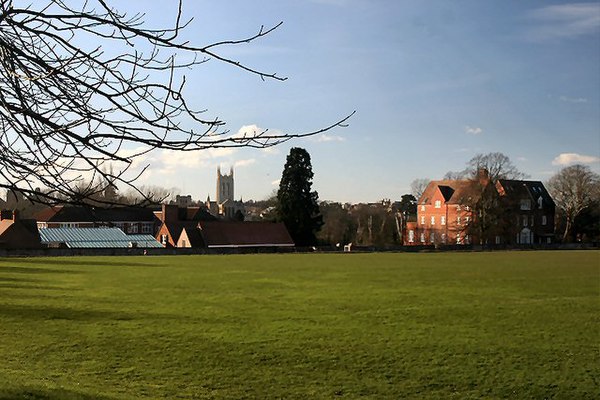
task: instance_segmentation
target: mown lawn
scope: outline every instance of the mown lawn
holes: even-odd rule
[[[0,399],[97,399],[176,398],[239,399],[436,398],[600,399],[600,251],[524,252],[396,254],[274,255],[0,259]]]

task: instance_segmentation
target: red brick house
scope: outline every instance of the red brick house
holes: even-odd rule
[[[418,201],[417,208],[417,221],[407,223],[407,245],[454,244],[469,244],[473,242],[474,238],[467,228],[471,224],[473,213],[470,204],[476,203],[481,194],[478,182],[469,180],[442,180],[438,181],[431,181]]]
[[[27,219],[20,219],[18,211],[4,210],[0,212],[0,248],[15,249],[35,249],[41,247],[40,237],[35,220]]]
[[[541,181],[504,180],[500,179],[494,185],[490,181],[486,172],[482,170],[478,180],[449,180],[431,181],[418,201],[417,221],[407,223],[405,238],[405,245],[474,244],[545,244],[553,242],[555,204]],[[493,214],[493,218],[484,218],[484,212]],[[488,224],[483,235],[482,225],[485,220]]]

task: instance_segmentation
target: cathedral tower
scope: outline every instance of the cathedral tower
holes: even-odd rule
[[[221,204],[227,201],[234,201],[234,182],[233,167],[230,168],[230,174],[221,174],[220,165],[217,169],[217,181],[216,200],[217,204]]]

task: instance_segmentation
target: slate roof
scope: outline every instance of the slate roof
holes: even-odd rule
[[[263,221],[252,222],[217,221],[213,222],[200,222],[200,232],[206,246],[210,248],[221,247],[271,247],[294,246],[294,243],[288,231],[283,223],[261,222]]]
[[[156,218],[152,210],[148,208],[128,207],[102,208],[98,208],[79,206],[56,206],[47,208],[37,213],[35,217],[37,221],[42,222],[137,222],[141,221],[154,222]]]
[[[17,248],[36,248],[40,246],[40,236],[38,230],[36,221],[32,219],[18,219],[14,221],[11,219],[5,219],[0,221],[0,247],[11,246]]]
[[[541,181],[512,180],[498,179],[498,185],[500,185],[500,190],[504,191],[504,194],[514,197],[523,198],[529,198],[536,203],[541,196],[544,207],[555,207],[555,204],[552,198]],[[502,191],[500,195],[503,195]]]
[[[118,228],[40,228],[39,232],[42,244],[59,243],[64,243],[69,248],[126,248],[131,247],[129,243],[136,242],[138,247],[159,248],[163,246],[151,235],[126,235],[123,231]]]

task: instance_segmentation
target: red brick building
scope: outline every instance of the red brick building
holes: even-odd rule
[[[554,242],[554,226],[555,204],[541,181],[506,180],[500,179],[494,184],[490,182],[486,172],[482,171],[478,180],[449,180],[431,181],[418,201],[417,220],[406,225],[405,245],[494,244],[498,245],[527,244],[548,244]],[[488,213],[487,218],[482,217],[483,213]],[[484,220],[487,225],[483,228]]]
[[[468,228],[471,224],[473,213],[469,204],[476,202],[480,192],[478,182],[467,180],[442,180],[438,181],[431,181],[418,201],[417,208],[417,221],[407,223],[407,245],[453,244],[468,244],[473,242],[473,238]]]
[[[196,208],[180,208],[176,205],[163,205],[162,211],[158,215],[162,223],[156,235],[156,239],[165,247],[185,248],[194,247],[217,248],[266,247],[293,247],[294,243],[283,223],[277,223],[257,221],[249,222],[227,221],[217,220],[206,211],[198,213]]]

